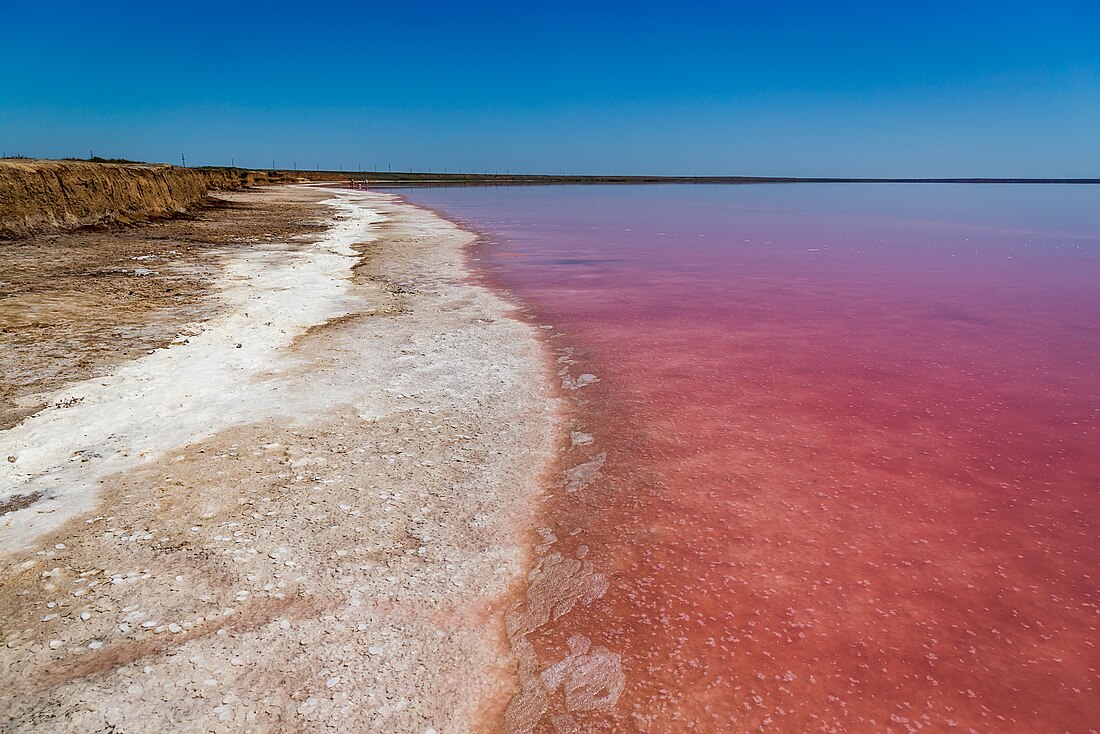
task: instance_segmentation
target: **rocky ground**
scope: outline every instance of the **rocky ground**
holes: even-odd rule
[[[16,522],[16,518],[49,509],[46,499],[1,486],[0,548],[0,729],[11,732],[106,732],[337,731],[466,732],[498,720],[518,685],[504,625],[503,605],[517,592],[528,557],[533,510],[561,428],[534,329],[510,317],[508,304],[465,278],[461,251],[473,235],[381,193],[344,193],[344,207],[368,208],[378,216],[358,243],[338,286],[339,315],[298,330],[262,353],[214,341],[239,380],[248,379],[238,402],[218,403],[217,429],[180,442],[142,427],[109,473],[98,477],[91,506],[55,527]],[[120,377],[200,340],[234,307],[258,308],[264,293],[229,289],[226,278],[264,279],[266,270],[238,267],[271,256],[272,267],[303,267],[294,253],[325,240],[333,191],[295,187],[233,194],[195,218],[118,231],[81,232],[14,243],[0,312],[5,404],[0,442],[43,421],[88,420],[90,405],[115,411]],[[72,459],[48,470],[61,481],[102,460],[74,438]],[[199,409],[182,398],[159,421]],[[260,354],[262,362],[232,363],[240,353]],[[71,409],[60,403],[86,393],[89,402]],[[11,477],[30,480],[15,454]],[[227,293],[246,293],[249,301],[231,301]],[[259,402],[259,389],[280,391]]]

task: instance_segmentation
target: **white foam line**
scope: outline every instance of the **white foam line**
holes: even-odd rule
[[[350,272],[357,259],[352,245],[373,240],[370,227],[385,218],[367,207],[359,195],[342,193],[325,202],[338,211],[333,226],[317,243],[262,245],[232,256],[218,285],[219,315],[192,328],[195,336],[118,367],[109,375],[68,386],[50,398],[50,404],[75,398],[80,401],[67,407],[51,407],[0,433],[0,501],[32,493],[43,493],[43,500],[0,518],[0,552],[17,550],[69,519],[94,508],[100,479],[232,426],[284,414],[290,407],[282,401],[285,383],[278,375],[296,363],[281,352],[310,327],[350,312]]]

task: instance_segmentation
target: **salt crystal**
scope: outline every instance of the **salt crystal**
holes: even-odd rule
[[[593,436],[589,434],[581,432],[571,432],[571,443],[574,445],[586,445],[593,442]]]
[[[175,623],[170,623],[168,626],[169,631],[173,633],[180,633],[184,630],[179,624]]]
[[[88,644],[88,647],[93,650],[98,650],[103,646],[103,642],[96,640],[98,641],[93,641]]]

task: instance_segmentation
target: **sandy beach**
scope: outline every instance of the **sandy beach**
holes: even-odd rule
[[[537,328],[511,316],[514,307],[467,277],[463,251],[475,235],[386,194],[296,186],[225,194],[221,205],[182,222],[16,243],[25,260],[52,243],[70,253],[85,237],[115,243],[88,256],[118,261],[94,266],[136,286],[101,297],[73,271],[56,286],[22,280],[1,305],[8,363],[0,438],[0,727],[5,731],[338,731],[461,732],[496,729],[514,693],[523,688],[535,699],[516,730],[540,717],[539,690],[531,691],[534,662],[510,653],[542,612],[513,608],[511,642],[505,626],[506,607],[524,594],[523,574],[532,562],[534,512],[555,460],[562,425]],[[54,316],[25,324],[33,302]],[[600,586],[578,583],[574,600]]]

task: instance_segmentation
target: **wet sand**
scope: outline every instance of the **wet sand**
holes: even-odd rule
[[[188,221],[14,243],[24,257],[21,286],[0,303],[7,359],[19,368],[6,372],[0,491],[0,721],[5,731],[343,731],[457,732],[495,728],[519,685],[504,623],[506,600],[520,592],[536,503],[562,427],[536,328],[511,317],[511,305],[466,277],[463,251],[474,235],[386,194],[289,187],[227,195],[228,204]],[[94,281],[71,266],[63,277],[43,264],[52,260],[46,242],[58,253],[82,252],[107,281]],[[33,300],[44,305],[40,328],[18,323]]]

